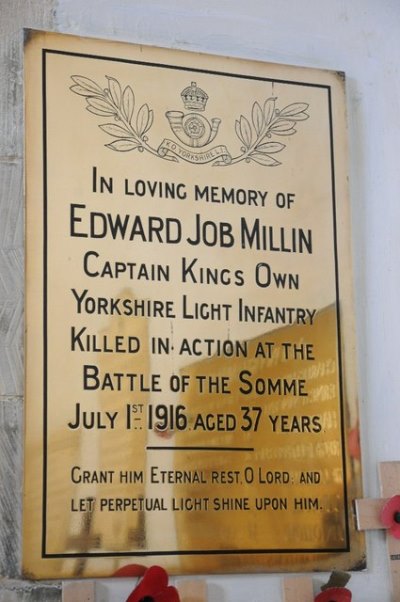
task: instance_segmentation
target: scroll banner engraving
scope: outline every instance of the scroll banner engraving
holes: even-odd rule
[[[215,161],[220,158],[223,163],[228,164],[232,161],[230,154],[225,146],[217,146],[203,152],[197,151],[189,150],[171,140],[165,138],[158,149],[158,154],[163,157],[168,158],[166,155],[172,153],[190,163],[197,164],[203,164]]]

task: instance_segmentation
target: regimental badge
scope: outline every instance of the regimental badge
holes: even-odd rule
[[[135,96],[131,86],[122,87],[117,79],[107,76],[108,85],[104,88],[85,76],[73,75],[71,91],[86,98],[88,112],[103,117],[112,117],[115,122],[98,125],[103,131],[115,139],[105,146],[115,151],[124,152],[136,150],[149,153],[163,159],[177,162],[182,160],[195,164],[211,163],[217,166],[230,166],[243,161],[271,167],[282,165],[274,156],[284,150],[286,145],[278,140],[273,140],[274,136],[280,138],[295,134],[297,122],[309,119],[307,103],[299,102],[293,103],[281,109],[277,108],[277,97],[270,97],[262,103],[253,102],[250,119],[242,114],[235,122],[235,133],[241,145],[239,155],[232,154],[224,144],[213,145],[219,131],[221,119],[216,117],[209,120],[203,115],[209,96],[194,81],[181,92],[181,97],[187,113],[177,110],[168,110],[165,115],[176,139],[166,138],[156,146],[150,144],[148,133],[154,122],[154,112],[146,103],[141,106],[135,115]]]
[[[191,112],[185,115],[182,111],[167,111],[166,116],[173,132],[180,141],[189,147],[200,148],[212,143],[217,135],[221,119],[212,117],[211,122],[198,112]],[[207,103],[208,96],[201,88],[197,87],[196,82],[192,82],[191,85],[184,89],[181,94],[183,102],[185,108],[191,110],[204,111]]]

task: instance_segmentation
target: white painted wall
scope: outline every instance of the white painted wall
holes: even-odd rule
[[[53,28],[61,32],[124,40],[137,43],[345,71],[347,78],[350,161],[349,170],[352,208],[354,261],[365,493],[369,497],[379,497],[377,462],[400,459],[400,234],[400,0],[201,0],[53,0]],[[279,575],[212,577],[208,578],[210,602],[260,602],[281,600]],[[355,602],[387,602],[391,599],[383,532],[368,535],[368,572],[353,575],[350,584]],[[111,601],[123,600],[130,587],[121,584],[107,586]],[[12,0],[0,0],[0,22],[4,5],[12,5]],[[24,2],[16,2],[19,11],[24,11]],[[41,6],[41,0],[26,3]],[[2,597],[0,587],[0,601],[15,599]],[[325,575],[315,578],[322,582]]]

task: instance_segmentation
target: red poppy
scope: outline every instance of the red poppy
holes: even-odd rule
[[[176,588],[168,585],[168,575],[164,569],[158,566],[152,566],[146,570],[142,579],[131,594],[129,596],[126,602],[180,602],[179,594]]]
[[[316,596],[314,602],[351,602],[352,598],[352,594],[348,589],[340,587],[329,587]]]
[[[386,502],[381,511],[380,518],[382,523],[396,539],[400,539],[400,495],[395,495]]]

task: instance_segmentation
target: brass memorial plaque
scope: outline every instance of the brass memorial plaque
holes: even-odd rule
[[[365,542],[352,523],[352,500],[361,494],[351,277],[344,81],[341,73],[233,59],[38,32],[26,34],[26,315],[26,410],[23,574],[36,578],[107,576],[126,563],[161,564],[171,573],[256,572],[363,568]]]

